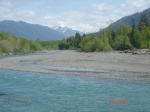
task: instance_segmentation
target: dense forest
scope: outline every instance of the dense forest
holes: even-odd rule
[[[2,33],[4,32],[0,33],[0,54],[5,53],[5,54],[9,54],[11,53],[13,54],[28,53],[42,50],[42,48],[41,44],[37,41],[34,42],[26,39],[25,38],[21,38],[13,36],[7,33]]]
[[[110,27],[106,30],[100,30],[100,35],[86,35],[80,36],[79,32],[78,34],[77,32],[75,36],[72,36],[65,40],[66,39],[62,39],[58,46],[59,46],[59,49],[76,49],[80,51],[89,52],[93,52],[98,51],[96,52],[103,51],[119,50],[134,49],[139,49],[150,48],[150,23],[147,16],[145,12],[143,12],[140,19],[138,26],[137,28],[135,25],[134,18],[132,21],[132,26],[129,26],[125,24],[121,23],[119,24],[121,25],[116,27],[118,28],[112,27]]]

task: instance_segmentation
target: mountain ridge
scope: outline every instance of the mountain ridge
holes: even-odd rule
[[[44,26],[37,24],[32,24],[21,21],[5,20],[4,20],[0,22],[0,32],[4,32],[9,33],[16,36],[26,38],[30,40],[36,40],[38,39],[42,41],[55,40],[61,40],[59,39],[65,37],[64,35],[46,26]]]
[[[75,30],[73,30],[70,28],[65,27],[65,30],[67,31],[63,31],[63,32],[56,29],[51,28],[47,26],[44,26],[39,24],[35,24],[27,23],[23,21],[4,20],[2,21],[0,21],[0,32],[4,32],[9,33],[18,37],[26,38],[30,40],[35,40],[46,41],[57,40],[61,40],[63,38],[69,38],[67,37],[75,35],[76,32],[80,32],[79,31]],[[83,34],[82,32],[79,33]]]
[[[130,26],[132,25],[132,18],[133,20],[134,18],[135,24],[137,27],[140,19],[140,17],[143,12],[146,13],[146,14],[150,21],[150,8],[146,9],[141,12],[138,12],[124,17],[118,20],[111,25],[115,25],[119,23],[117,22],[121,22]]]
[[[108,28],[113,27],[117,28],[120,24],[121,23],[128,24],[126,25],[132,26],[132,19],[134,19],[135,25],[137,28],[140,18],[140,17],[143,11],[144,12],[145,12],[150,22],[150,8],[149,8],[144,10],[140,12],[139,12],[129,15],[125,16],[120,19],[116,21],[107,27],[103,29],[105,30],[103,31],[107,31]],[[94,33],[90,33],[93,34],[100,35],[100,32],[96,32]]]
[[[9,33],[18,37],[22,37],[26,38],[30,40],[51,41],[49,40],[61,40],[62,38],[66,38],[65,39],[71,36],[74,36],[76,32],[80,33],[80,35],[83,35],[84,33],[77,30],[73,30],[73,29],[67,27],[57,26],[52,27],[44,26],[39,24],[35,24],[27,23],[23,21],[22,21],[5,20],[1,21],[0,22],[0,32],[4,32]],[[132,24],[132,19],[134,19],[135,23],[136,27],[137,26],[141,16],[142,12],[145,12],[150,20],[150,8],[147,9],[141,12],[135,13],[134,14],[123,17],[120,19],[116,21],[104,29],[106,32],[108,28],[114,26],[116,27],[117,26],[121,23],[127,24],[127,25],[131,26]],[[90,34],[94,34],[98,35],[101,33],[99,32],[95,32]]]

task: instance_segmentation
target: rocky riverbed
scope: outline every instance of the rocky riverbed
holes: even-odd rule
[[[97,52],[91,53],[70,52],[64,53],[67,51],[50,51],[49,53],[41,52],[41,54],[39,53],[36,55],[23,56],[17,57],[12,57],[1,59],[0,60],[0,68],[3,69],[19,70],[23,71],[38,72],[53,74],[66,74],[83,75],[100,77],[125,79],[142,80],[146,80],[150,81],[150,55],[134,55],[130,53],[120,53],[116,52],[100,53]],[[37,68],[30,66],[26,66],[20,63],[22,63],[23,62],[33,62],[36,64],[48,66],[59,67],[63,67],[81,69],[90,69],[97,70],[114,71],[133,72],[141,73],[141,76],[136,77],[132,77],[124,75],[123,76],[116,74],[103,73],[85,72],[66,71],[56,70],[50,70],[42,68]],[[143,75],[144,73],[149,74],[147,75]]]

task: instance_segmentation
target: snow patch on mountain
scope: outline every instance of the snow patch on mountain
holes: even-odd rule
[[[70,36],[74,36],[76,33],[77,32],[81,34],[82,36],[84,33],[85,32],[81,32],[77,30],[74,30],[65,26],[61,27],[63,26],[55,26],[51,28],[57,31],[62,33],[68,37]]]

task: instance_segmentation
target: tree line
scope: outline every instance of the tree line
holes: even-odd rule
[[[90,35],[85,35],[85,34],[82,36],[78,33],[77,32],[75,36],[72,36],[66,39],[62,39],[58,45],[59,49],[75,49],[86,52],[104,51],[119,50],[135,49],[139,49],[150,48],[150,23],[147,16],[145,12],[144,11],[141,15],[140,20],[137,27],[135,24],[134,19],[132,21],[132,26],[127,25],[122,23],[118,26],[117,26],[118,28],[111,26],[106,30],[100,30],[100,35],[94,35],[96,34]]]
[[[21,38],[11,35],[7,33],[1,32],[0,35],[0,54],[4,53],[8,54],[13,53],[13,54],[28,53],[42,50],[42,46],[41,45],[38,41],[34,41],[34,42],[30,40],[24,39],[26,38]]]
[[[116,28],[112,26],[108,27],[109,28],[105,30],[103,29],[99,31],[100,33],[99,35],[91,34],[92,35],[87,35],[85,34],[82,36],[78,33],[75,34],[75,36],[70,36],[70,37],[66,39],[62,39],[61,41],[44,41],[46,42],[34,41],[28,40],[24,38],[20,38],[6,33],[1,32],[0,35],[0,54],[4,53],[8,54],[11,53],[15,54],[24,53],[28,53],[42,50],[43,49],[54,50],[61,49],[59,50],[66,49],[72,49],[85,52],[94,52],[118,50],[137,49],[150,49],[150,22],[145,12],[144,11],[141,15],[140,20],[137,27],[135,24],[134,19],[132,19],[132,26],[127,25],[122,23]]]

